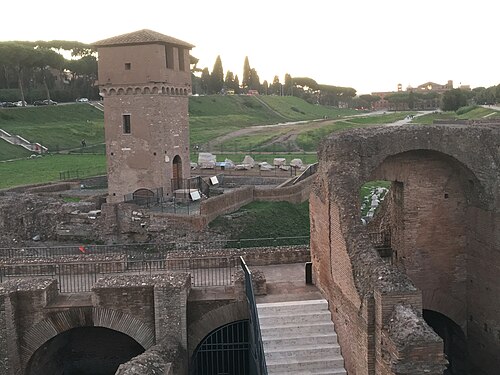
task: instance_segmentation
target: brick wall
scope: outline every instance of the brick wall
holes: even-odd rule
[[[498,151],[500,147],[500,129],[493,125],[483,124],[479,126],[438,125],[427,127],[380,127],[333,134],[321,144],[319,153],[320,169],[311,194],[311,252],[315,282],[327,296],[345,357],[348,371],[356,374],[437,373],[442,369],[442,345],[434,343],[427,335],[420,336],[423,346],[411,339],[407,349],[397,343],[398,327],[377,323],[376,314],[380,302],[373,299],[373,293],[389,296],[396,293],[397,300],[388,299],[387,311],[401,300],[403,304],[417,292],[413,282],[422,289],[422,306],[415,299],[411,304],[416,305],[414,317],[408,320],[402,312],[402,321],[414,321],[429,330],[420,313],[422,307],[440,311],[465,326],[474,362],[485,371],[492,371],[500,365],[497,355],[500,343],[494,336],[500,320],[498,299],[492,297],[500,292],[498,284],[493,282],[500,263],[500,257],[495,256],[500,246],[498,235],[499,214]],[[389,225],[393,233],[393,245],[397,255],[397,268],[383,264],[367,239],[367,229],[360,224],[359,189],[364,182],[376,179],[388,179],[394,181],[389,202],[388,219],[377,224],[382,227]],[[397,359],[397,366],[386,367],[379,338],[386,339],[386,356]]]
[[[240,188],[235,189],[221,195],[213,197],[207,200],[202,201],[200,205],[200,215],[207,217],[207,223],[213,220],[220,215],[236,211],[243,206],[254,201],[254,189],[250,186]]]

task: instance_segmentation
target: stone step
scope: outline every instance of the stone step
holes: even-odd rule
[[[285,321],[289,324],[296,323],[304,323],[313,322],[317,323],[322,322],[331,322],[331,315],[329,311],[309,312],[305,313],[299,312],[290,315],[286,314],[261,315],[259,312],[259,321],[261,326],[269,326],[278,325]]]
[[[264,326],[261,326],[262,337],[267,339],[272,338],[281,338],[286,337],[292,335],[296,335],[311,336],[322,333],[335,333],[334,328],[332,322],[321,322],[319,323],[311,323],[305,324],[301,323],[285,324],[276,325],[268,327]]]
[[[281,360],[303,361],[305,360],[330,358],[328,359],[340,358],[340,348],[338,344],[328,344],[322,345],[316,344],[312,344],[307,346],[288,347],[272,349],[265,349],[265,355],[266,361]]]
[[[323,299],[321,300],[311,300],[301,301],[283,302],[269,303],[257,304],[257,308],[260,316],[271,315],[276,315],[277,313],[288,312],[292,314],[295,312],[299,312],[303,313],[308,312],[316,312],[323,311],[328,309],[328,302]]]
[[[337,358],[327,358],[311,359],[296,361],[292,359],[266,360],[267,369],[269,374],[272,374],[276,372],[289,373],[293,371],[299,371],[304,374],[311,373],[312,370],[326,370],[343,369],[344,361],[342,357]]]
[[[279,338],[262,338],[263,344],[265,349],[283,348],[284,347],[291,348],[305,345],[314,344],[322,345],[323,344],[337,344],[337,335],[334,333],[325,333],[323,334],[317,334],[312,336],[296,335],[292,335],[286,336],[284,335]]]

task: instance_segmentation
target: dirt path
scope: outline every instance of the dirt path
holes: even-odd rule
[[[380,115],[384,113],[380,111],[378,112],[365,113],[361,114],[343,117],[335,119],[321,119],[301,121],[288,122],[266,125],[256,125],[234,131],[219,137],[208,144],[213,148],[232,139],[247,135],[269,131],[270,129],[277,128],[284,129],[283,133],[275,136],[261,146],[271,146],[275,144],[287,144],[288,149],[293,152],[304,152],[297,144],[296,140],[299,134],[303,132],[331,125],[340,121],[348,121],[353,118]],[[411,118],[408,118],[388,124],[386,126],[399,126],[411,122]],[[428,112],[419,112],[415,117],[422,116]]]
[[[234,138],[240,137],[246,135],[260,132],[275,128],[290,128],[292,129],[298,126],[302,129],[308,124],[313,123],[322,123],[329,120],[318,119],[320,120],[311,120],[301,121],[287,122],[275,124],[265,125],[256,125],[234,131],[219,137],[216,139],[209,142],[210,146],[214,147]],[[311,129],[308,126],[307,129]],[[299,133],[297,130],[297,134]]]

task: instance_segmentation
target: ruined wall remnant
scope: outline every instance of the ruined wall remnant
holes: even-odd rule
[[[187,361],[187,300],[191,283],[189,274],[181,273],[163,273],[155,275],[128,275],[102,278],[94,285],[91,302],[82,300],[79,305],[67,307],[61,304],[56,281],[51,279],[11,280],[0,285],[0,373],[7,375],[22,373],[32,365],[30,360],[35,357],[35,353],[53,338],[74,328],[85,327],[102,327],[123,333],[131,338],[147,351],[140,357],[148,363],[161,353],[162,362],[157,365],[165,369],[170,368],[177,374],[183,374]]]
[[[421,316],[422,309],[436,311],[448,317],[460,326],[467,336],[469,357],[488,373],[499,367],[500,344],[494,333],[500,329],[500,301],[490,295],[500,293],[500,285],[492,281],[498,276],[500,240],[499,226],[500,222],[500,126],[494,124],[438,125],[430,126],[380,127],[333,134],[321,144],[319,155],[320,167],[310,199],[311,215],[311,254],[316,285],[328,296],[348,371],[357,374],[441,374],[445,364],[440,339],[427,334],[427,328],[403,346],[397,330],[404,326],[406,317],[419,327],[427,327]],[[390,228],[394,255],[394,267],[384,264],[368,240],[366,227],[361,225],[359,191],[364,182],[383,178],[393,182],[384,220],[378,222],[379,227]],[[426,353],[426,359],[415,357],[416,353]],[[397,320],[403,325],[390,324]]]

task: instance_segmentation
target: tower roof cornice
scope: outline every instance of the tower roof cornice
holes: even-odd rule
[[[147,29],[143,29],[137,31],[108,38],[93,43],[94,46],[98,47],[119,46],[124,45],[147,44],[170,44],[185,47],[190,49],[195,46],[184,41]]]

